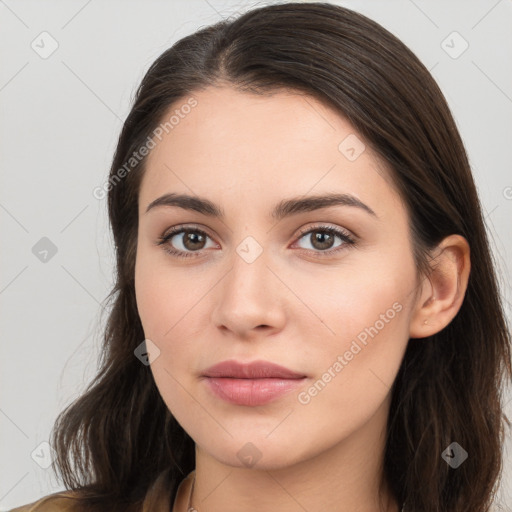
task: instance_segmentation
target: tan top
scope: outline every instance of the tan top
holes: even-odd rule
[[[48,495],[34,502],[13,509],[9,512],[31,512],[35,511],[40,512],[48,512],[52,511],[65,512],[71,512],[76,510],[75,501],[69,498],[73,496],[73,491],[64,491]]]
[[[72,491],[62,491],[45,496],[36,501],[10,510],[9,512],[80,512],[76,502],[72,499],[76,493]],[[168,493],[164,489],[156,487],[152,492],[148,492],[148,496],[144,501],[142,507],[142,512],[169,512],[170,508],[170,502]],[[187,506],[193,480],[195,474],[195,470],[187,475],[178,486],[176,498],[171,512],[184,512]]]

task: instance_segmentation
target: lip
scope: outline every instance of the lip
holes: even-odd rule
[[[302,385],[308,377],[279,365],[266,361],[256,361],[246,364],[235,361],[225,361],[207,369],[202,376],[208,387],[216,396],[232,404],[250,406],[256,406],[265,404],[275,400]]]
[[[243,363],[233,360],[227,360],[213,366],[204,371],[203,376],[210,377],[228,377],[238,379],[261,379],[270,378],[293,379],[300,379],[306,377],[306,375],[295,372],[287,368],[268,361],[259,360],[248,363]]]

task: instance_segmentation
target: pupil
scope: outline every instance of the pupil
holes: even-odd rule
[[[188,232],[187,234],[186,241],[191,243],[193,247],[191,248],[198,248],[194,246],[201,243],[202,234],[201,236],[200,234],[193,232]]]
[[[332,240],[328,240],[329,239],[333,237],[328,233],[321,232],[317,232],[315,235],[315,242],[319,242],[322,249],[330,246],[329,242],[332,242]],[[323,240],[325,241],[322,242],[322,238],[324,238],[324,236],[328,241]]]

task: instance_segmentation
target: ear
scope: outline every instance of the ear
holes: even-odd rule
[[[424,338],[437,333],[449,324],[458,312],[462,304],[467,287],[470,271],[470,249],[467,240],[459,235],[449,235],[436,248],[431,262],[432,274],[423,279],[420,290],[417,296],[410,319],[410,338]]]

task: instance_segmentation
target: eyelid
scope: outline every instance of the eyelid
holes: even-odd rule
[[[210,232],[208,228],[200,224],[191,223],[189,224],[179,224],[167,229],[164,233],[160,238],[161,239],[168,237],[170,235],[175,235],[181,232],[186,230],[191,231],[195,231],[203,233],[209,237],[210,239],[214,240],[215,238]]]
[[[317,251],[299,248],[298,250],[320,255],[322,257],[336,256],[338,252],[350,247],[358,244],[358,237],[354,235],[348,230],[342,227],[329,225],[325,223],[319,225],[306,227],[299,230],[299,234],[295,238],[294,245],[300,241],[304,236],[316,231],[325,232],[329,233],[334,236],[339,238],[344,242],[339,246],[323,251]]]
[[[316,230],[321,231],[319,230],[324,230],[329,231],[338,232],[350,238],[355,238],[355,235],[345,228],[330,225],[327,223],[322,223],[312,226],[308,226],[304,228],[300,228],[298,234],[296,237],[300,238],[304,235]]]

